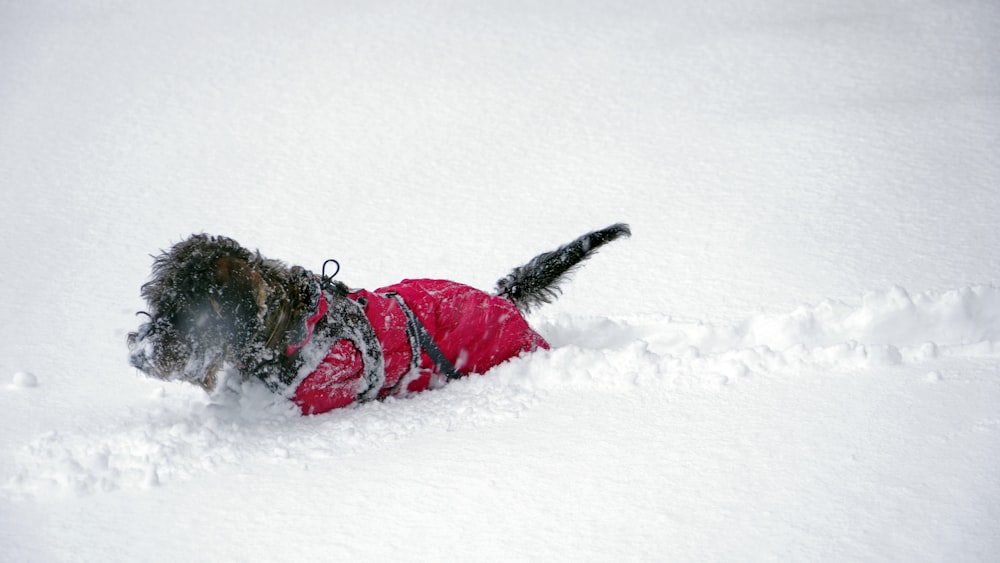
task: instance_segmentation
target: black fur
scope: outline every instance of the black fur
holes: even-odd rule
[[[588,233],[554,251],[543,253],[524,265],[516,268],[507,276],[497,281],[496,294],[506,297],[515,303],[520,311],[529,312],[533,307],[552,302],[561,292],[559,285],[584,261],[594,254],[602,246],[622,236],[631,236],[631,231],[627,224],[619,223],[600,230]]]

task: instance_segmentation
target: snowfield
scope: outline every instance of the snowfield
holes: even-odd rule
[[[148,6],[100,0],[87,3],[0,3],[0,458],[0,561],[488,560],[493,561],[995,561],[1000,555],[1000,199],[1000,5],[989,1],[656,2],[432,3],[174,2]],[[488,290],[511,268],[578,235],[617,221],[630,222],[634,235],[607,247],[576,274],[560,299],[529,317],[553,347],[421,395],[306,417],[257,386],[232,384],[211,398],[195,387],[146,379],[126,363],[125,335],[136,327],[151,255],[194,232],[226,234],[266,255],[315,269],[334,256],[348,285],[375,288],[409,277],[450,278]]]

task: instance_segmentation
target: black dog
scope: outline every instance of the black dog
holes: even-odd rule
[[[523,352],[549,347],[542,337],[529,328],[522,314],[534,305],[550,302],[558,293],[558,284],[571,270],[605,244],[631,232],[626,224],[618,224],[587,234],[554,251],[540,255],[499,281],[494,295],[454,282],[439,280],[408,280],[375,291],[351,290],[342,282],[260,256],[226,237],[194,235],[155,258],[151,278],[140,290],[149,307],[149,320],[128,336],[131,364],[155,378],[193,382],[210,391],[217,385],[220,369],[233,368],[243,380],[256,379],[299,404],[304,413],[316,413],[357,402],[422,391],[470,373],[481,373]]]

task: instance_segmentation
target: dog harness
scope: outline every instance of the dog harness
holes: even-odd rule
[[[458,372],[436,344],[430,334],[413,311],[397,293],[389,292],[384,295],[397,301],[407,318],[407,325],[406,330],[411,342],[412,358],[412,367],[417,368],[419,361],[419,354],[421,350],[429,356],[440,373],[446,375],[448,379],[456,379],[463,376]]]
[[[481,373],[519,354],[548,346],[544,339],[532,330],[512,302],[465,285],[443,280],[406,280],[374,291],[356,290],[346,296],[362,308],[382,347],[385,377],[376,397],[403,396],[444,385],[447,381],[473,373]],[[304,375],[292,393],[292,398],[306,414],[315,414],[358,402],[364,364],[356,345],[350,340],[337,340],[317,363],[318,351],[308,349],[314,328],[321,318],[330,311],[324,294],[319,300],[316,312],[306,320],[307,335],[301,343],[289,346],[285,352],[289,355],[299,352],[312,359],[315,365],[304,366],[310,372]]]

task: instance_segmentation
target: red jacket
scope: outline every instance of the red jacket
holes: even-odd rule
[[[439,387],[448,381],[425,352],[421,352],[418,366],[413,370],[413,353],[406,329],[407,318],[399,303],[385,293],[398,294],[426,328],[442,352],[460,374],[482,373],[519,354],[548,346],[547,342],[529,327],[519,310],[506,298],[495,296],[450,280],[408,280],[370,292],[363,289],[352,293],[348,297],[362,304],[383,349],[385,381],[377,397],[401,396]],[[362,356],[350,340],[342,340],[334,344],[324,358],[296,387],[292,399],[305,414],[316,414],[353,404],[356,400],[363,373]],[[321,301],[320,311],[306,323],[310,333],[317,320],[326,312],[325,301]],[[290,354],[298,347],[289,347]]]

